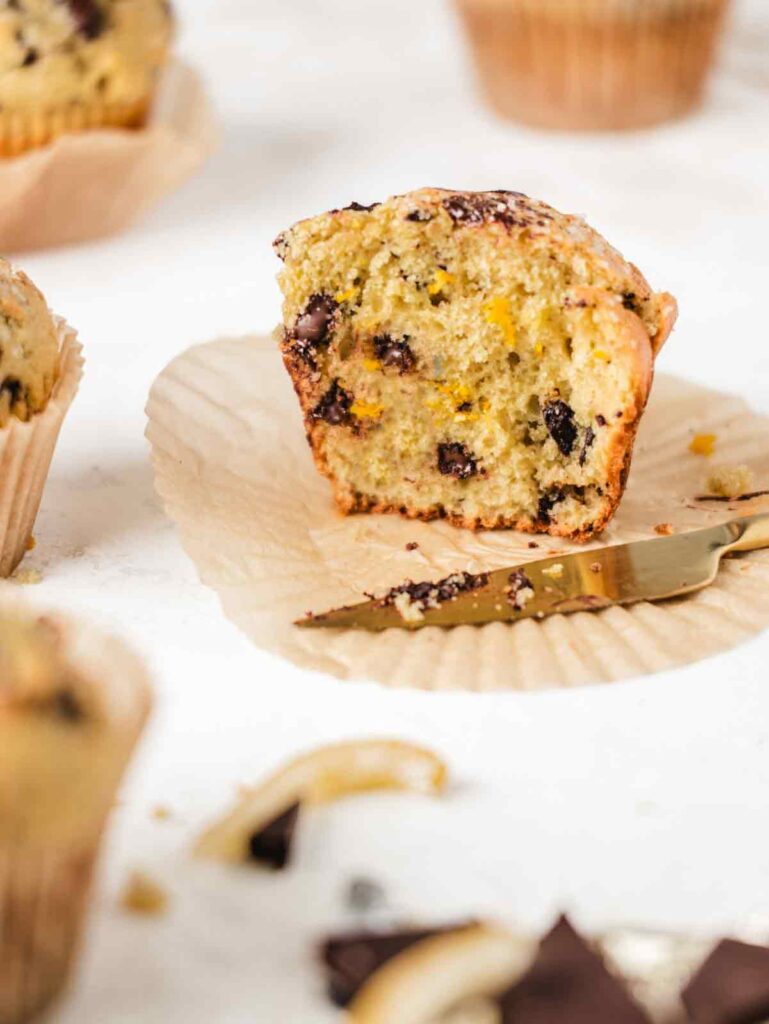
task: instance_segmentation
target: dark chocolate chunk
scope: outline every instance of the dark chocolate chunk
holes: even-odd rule
[[[631,291],[622,293],[622,303],[625,309],[632,311],[636,311],[637,294]]]
[[[419,549],[419,544],[415,541],[410,541],[405,546],[405,550],[410,552]]]
[[[360,932],[331,938],[324,943],[321,949],[321,957],[327,973],[329,997],[339,1007],[347,1006],[366,981],[377,969],[397,955],[421,941],[452,929],[446,928],[417,929],[388,933]]]
[[[415,209],[407,214],[405,219],[412,222],[423,223],[431,221],[435,215],[431,211],[424,209]]]
[[[438,468],[441,474],[452,476],[457,479],[466,479],[479,473],[477,459],[465,445],[458,442],[446,442],[438,445]]]
[[[399,339],[393,339],[390,335],[384,334],[373,338],[374,351],[377,358],[383,366],[397,368],[400,374],[405,374],[414,370],[416,366],[416,359],[408,343],[409,336],[405,335]]]
[[[423,611],[426,607],[438,607],[443,603],[454,599],[461,593],[480,589],[489,583],[488,573],[473,574],[468,572],[458,572],[438,581],[407,582],[391,589],[379,602],[380,606],[384,607],[394,604],[396,598],[402,594],[407,593],[413,604],[421,605]]]
[[[606,419],[603,415],[599,414],[596,417],[596,421],[597,425],[602,427],[606,425]]]
[[[341,387],[338,381],[334,380],[330,388],[323,396],[312,411],[312,418],[322,420],[331,425],[340,425],[349,423],[351,419],[350,409],[354,400],[352,395]]]
[[[343,210],[360,212],[370,212],[382,204],[376,202],[369,205],[364,205],[354,201],[347,206],[343,208]]]
[[[292,806],[262,829],[251,835],[248,842],[248,853],[249,859],[265,864],[277,870],[283,869],[287,864],[290,858],[292,844],[300,808],[298,803]]]
[[[574,411],[564,402],[559,399],[543,403],[543,418],[548,431],[563,455],[570,455],[577,437],[577,428],[574,421]]]
[[[105,13],[95,0],[64,0],[76,22],[77,31],[87,39],[93,40],[102,35],[107,26],[107,19]]]
[[[631,997],[622,982],[608,971],[601,958],[575,930],[566,917],[562,917],[542,941],[537,958],[525,977],[501,997],[500,1004],[503,1024],[605,1024],[649,1024],[649,1017]]]
[[[594,442],[596,434],[590,426],[586,430],[582,446],[579,457],[579,465],[584,466],[590,448]]]
[[[551,523],[551,512],[555,505],[564,500],[565,496],[563,490],[555,488],[540,496],[538,503],[537,520],[545,525]]]
[[[533,590],[532,584],[529,578],[523,570],[515,570],[509,575],[507,593],[509,603],[517,610],[521,610],[526,601],[522,598],[522,592],[528,590]]]
[[[22,67],[28,67],[34,65],[39,59],[39,53],[34,47],[30,47],[27,51],[22,62]]]
[[[459,194],[443,200],[443,205],[449,215],[454,222],[460,224],[484,224],[486,207],[484,200],[480,194]]]
[[[7,376],[0,384],[0,396],[4,391],[10,394],[10,402],[12,406],[19,402],[23,394],[24,389],[22,383],[18,378],[11,376]]]
[[[330,335],[338,308],[338,303],[329,294],[313,294],[310,299],[304,311],[296,320],[292,332],[292,336],[299,346],[306,346],[309,351],[328,343]]]
[[[690,1020],[696,1024],[759,1024],[769,1018],[769,948],[747,944],[733,940],[722,940],[683,991],[682,998]]]

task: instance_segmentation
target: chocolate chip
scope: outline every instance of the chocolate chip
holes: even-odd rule
[[[336,379],[329,389],[323,396],[312,411],[312,417],[317,420],[322,420],[331,425],[340,425],[349,423],[351,419],[350,408],[354,401],[353,396],[342,388]]]
[[[343,210],[361,212],[370,212],[382,204],[376,202],[370,205],[364,205],[354,201],[347,206],[343,208]]]
[[[525,604],[527,599],[533,595],[525,593],[527,591],[533,591],[533,587],[529,578],[523,570],[515,570],[509,575],[508,580],[507,596],[510,604],[517,610],[521,610]]]
[[[76,22],[77,31],[88,40],[93,40],[102,35],[107,26],[107,19],[105,13],[94,0],[64,0]]]
[[[374,353],[383,366],[397,368],[401,376],[414,370],[416,366],[416,359],[408,343],[409,336],[405,335],[399,339],[393,339],[390,335],[384,334],[373,338]]]
[[[551,523],[551,512],[555,505],[564,500],[565,496],[564,492],[560,489],[552,489],[540,497],[538,503],[537,520],[545,525]]]
[[[431,211],[416,209],[407,214],[405,219],[412,222],[423,223],[431,221],[435,215]]]
[[[250,836],[248,842],[248,855],[250,859],[263,863],[277,870],[284,868],[290,859],[291,849],[300,807],[298,803],[288,808],[285,812],[261,829]]]
[[[303,313],[298,316],[290,333],[294,341],[293,349],[304,361],[314,368],[315,364],[315,352],[320,348],[329,344],[339,306],[334,298],[326,293],[312,295]]]
[[[599,413],[596,417],[596,423],[601,427],[605,426],[607,422],[604,416]]]
[[[477,460],[470,450],[463,444],[456,442],[446,442],[438,445],[438,469],[441,474],[452,476],[457,479],[466,479],[477,474],[478,470]]]
[[[543,403],[543,418],[548,431],[563,455],[569,455],[573,448],[577,435],[577,428],[574,422],[574,411],[564,402],[559,399]]]
[[[696,1024],[756,1024],[769,1018],[769,948],[747,944],[733,940],[722,940],[683,991],[682,998],[690,1020]]]
[[[34,65],[39,59],[39,53],[34,47],[30,47],[24,57],[21,66],[24,67],[28,67]]]
[[[622,293],[622,303],[625,309],[632,311],[636,311],[637,296],[635,292],[630,291]]]
[[[417,943],[449,929],[411,929],[398,932],[386,933],[362,932],[337,936],[326,941],[321,948],[321,958],[327,972],[327,988],[330,999],[340,1007],[347,1006],[371,975],[386,962]]]
[[[579,457],[579,465],[584,466],[590,448],[594,442],[596,434],[591,427],[587,427]]]
[[[419,548],[418,542],[412,541],[405,544],[405,550],[409,552],[416,550]]]
[[[0,394],[7,392],[10,396],[10,404],[12,406],[18,403],[22,397],[24,390],[22,383],[17,377],[7,376],[0,385]]]
[[[598,953],[579,935],[566,918],[562,917],[542,941],[535,962],[523,979],[501,996],[500,1003],[502,1024],[549,1024],[562,1021],[573,1024],[649,1024],[649,1017],[633,999],[621,981],[609,972]]]

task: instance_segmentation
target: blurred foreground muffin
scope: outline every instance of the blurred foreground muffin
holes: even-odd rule
[[[482,86],[490,104],[503,116],[552,129],[617,130],[639,128],[683,116],[700,103],[730,0],[456,0],[470,40]]]
[[[68,977],[80,938],[94,865],[105,822],[115,798],[115,792],[150,709],[151,696],[143,665],[121,643],[75,622],[18,610],[5,599],[0,605],[0,1024],[19,1024],[41,1010],[58,994]]]
[[[28,545],[57,438],[65,415],[77,390],[82,369],[80,347],[72,330],[62,321],[51,314],[41,293],[23,272],[15,270],[7,261],[0,259],[0,577],[9,575],[21,559]]]
[[[0,3],[0,155],[12,156],[45,144],[63,133],[109,127],[139,127],[144,123],[150,107],[159,74],[166,61],[172,32],[172,17],[167,0],[6,0]]]

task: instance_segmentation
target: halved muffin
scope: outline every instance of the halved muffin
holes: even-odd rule
[[[651,387],[654,357],[673,326],[677,307],[671,295],[653,292],[639,271],[582,221],[513,191],[479,193],[424,189],[367,208],[356,204],[299,223],[279,237],[274,246],[286,265],[280,279],[285,299],[281,349],[303,409],[307,436],[319,467],[332,481],[337,502],[342,511],[396,511],[420,519],[442,516],[469,528],[512,527],[585,539],[605,526],[618,506],[627,477],[635,435]]]

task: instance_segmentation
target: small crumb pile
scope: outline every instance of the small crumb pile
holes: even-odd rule
[[[752,491],[754,483],[754,474],[746,464],[733,467],[722,467],[713,472],[707,480],[708,493],[727,498],[734,498]]]

